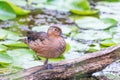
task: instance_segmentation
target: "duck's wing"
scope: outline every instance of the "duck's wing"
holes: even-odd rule
[[[28,32],[27,33],[27,37],[28,41],[34,41],[38,39],[41,41],[46,40],[44,39],[48,38],[47,33],[43,32],[36,32],[30,31]]]

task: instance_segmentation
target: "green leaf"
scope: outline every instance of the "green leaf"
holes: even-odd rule
[[[0,29],[0,40],[6,39],[6,38],[8,34],[8,32],[7,34],[4,30]]]
[[[71,51],[69,52],[65,54],[64,53],[65,60],[68,60],[78,58],[83,55],[84,55],[84,52],[81,52]]]
[[[18,40],[20,39],[19,34],[18,34],[14,32],[9,31],[4,29],[0,29],[1,34],[0,32],[0,38],[3,39]]]
[[[7,49],[7,47],[3,45],[0,45],[0,53],[2,51],[6,51]]]
[[[62,60],[64,60],[64,56],[62,55],[61,55],[57,58],[51,58],[50,57],[49,62],[55,63],[53,62],[58,62]],[[40,59],[45,60],[46,58],[39,56]]]
[[[119,33],[120,31],[120,27],[118,26],[119,27],[114,27],[109,29],[110,32],[114,34],[115,33]]]
[[[98,44],[91,44],[89,47],[88,51],[86,52],[95,52],[100,50],[100,45]]]
[[[16,5],[21,6],[26,6],[26,1],[24,0],[9,0],[10,2]],[[32,0],[32,1],[33,1],[34,0]],[[37,0],[35,0],[35,1],[36,1]],[[19,3],[18,4],[18,2],[19,2]]]
[[[30,13],[30,11],[22,9],[23,8],[18,7],[15,5],[9,2],[6,2],[9,4],[16,14],[17,15],[25,15],[29,13]]]
[[[3,63],[7,64],[12,63],[12,58],[10,56],[3,52],[0,52],[0,64],[4,64]]]
[[[98,10],[78,10],[72,9],[69,11],[75,14],[82,15],[93,15],[98,13],[100,11]]]
[[[110,73],[105,74],[105,76],[110,80],[119,80],[120,78],[120,76],[116,74]]]
[[[34,61],[34,59],[35,53],[32,51],[28,49],[24,49],[20,48],[21,49],[16,49],[7,51],[7,53],[11,58],[12,56],[13,62],[12,64],[15,66],[18,66],[24,68],[28,68],[36,66],[43,64],[42,62],[38,61]]]
[[[90,30],[86,30],[81,33],[72,33],[71,36],[73,39],[80,40],[80,39],[85,40],[101,40],[109,38],[113,38],[111,37],[113,36],[108,33],[104,31],[100,31]]]
[[[27,44],[23,43],[25,42],[17,41],[8,40],[4,41],[1,41],[0,44],[3,44],[10,47],[28,47]]]
[[[111,18],[106,18],[100,19],[93,17],[84,17],[75,21],[77,25],[81,28],[86,29],[106,29],[110,27],[115,26],[117,23],[117,21]]]
[[[15,73],[22,70],[22,68],[14,66],[9,65],[9,66],[0,67],[0,74],[2,75],[6,74],[4,75],[9,74]],[[13,80],[15,79],[10,78]]]
[[[63,34],[68,35],[72,32],[79,30],[78,29],[78,27],[76,26],[64,25],[66,26],[61,26],[62,32]]]
[[[2,0],[0,0],[0,20],[5,20],[12,19],[16,17],[16,14],[15,14],[13,9],[11,8],[9,4]]]
[[[88,49],[88,45],[86,44],[84,44],[80,42],[74,41],[76,40],[67,39],[66,42],[68,42],[70,47],[69,53],[70,52],[75,51],[77,52],[80,51],[78,52],[82,51],[86,51]]]
[[[105,23],[103,24],[108,24],[109,28],[110,27],[117,25],[118,22],[113,18],[101,18],[103,19],[99,19]]]
[[[117,44],[110,39],[106,39],[106,40],[100,42],[101,45],[108,46],[115,46]]]
[[[120,44],[120,38],[113,38],[112,41],[117,44]]]
[[[31,11],[27,11],[20,8],[11,3],[6,0],[0,0],[0,18],[1,20],[5,20],[12,19],[16,17],[16,15],[25,15],[29,13]]]
[[[66,43],[66,49],[64,53],[67,53],[71,48],[69,43]]]
[[[71,0],[73,1],[71,6],[76,9],[81,10],[90,10],[90,6],[88,1],[86,0]]]
[[[71,3],[70,7],[71,5],[70,10],[70,11],[75,14],[84,15],[91,15],[95,14],[99,12],[98,10],[91,10],[90,7],[89,2],[86,0],[72,0]],[[71,0],[69,0],[69,1],[70,1]]]

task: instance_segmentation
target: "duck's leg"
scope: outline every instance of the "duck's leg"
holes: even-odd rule
[[[48,59],[47,57],[44,63],[45,66],[48,62]]]
[[[48,59],[47,57],[44,63],[45,66],[46,64],[46,69],[53,69],[53,68],[52,64],[48,64]]]

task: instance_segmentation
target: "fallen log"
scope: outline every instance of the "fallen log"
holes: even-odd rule
[[[41,80],[52,79],[52,80],[56,79],[56,80],[60,78],[62,79],[69,78],[76,75],[83,75],[88,74],[101,70],[106,67],[106,66],[119,59],[120,57],[120,45],[116,45],[118,46],[111,47],[101,50],[97,52],[86,54],[82,56],[79,58],[77,58],[69,60],[64,60],[58,63],[54,63],[52,64],[52,68],[50,69],[46,69],[47,65],[38,66],[30,68],[31,69],[24,70],[20,72],[13,74],[8,75],[0,76],[0,80],[11,80],[21,78],[25,80]]]

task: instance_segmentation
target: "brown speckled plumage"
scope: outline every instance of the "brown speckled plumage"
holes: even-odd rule
[[[25,39],[25,43],[27,43],[29,47],[30,48],[36,52],[38,56],[41,56],[46,58],[46,59],[50,58],[54,58],[58,57],[64,52],[66,47],[66,43],[64,39],[61,35],[62,32],[60,28],[56,26],[52,26],[48,29],[47,33],[43,32],[35,32],[29,31],[27,34],[27,39]],[[47,62],[46,60],[45,65]]]

